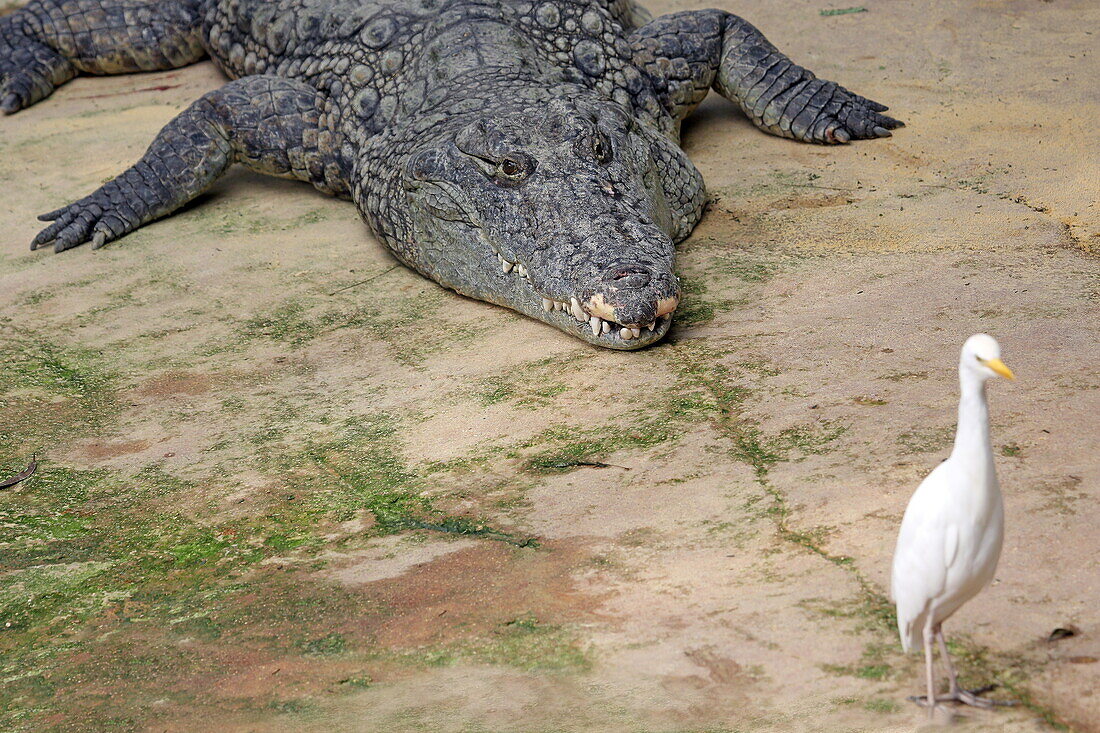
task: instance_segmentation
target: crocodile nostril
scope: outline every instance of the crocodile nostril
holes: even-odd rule
[[[653,277],[649,271],[640,267],[628,266],[622,267],[612,268],[605,277],[610,282],[617,288],[641,288],[647,286]]]

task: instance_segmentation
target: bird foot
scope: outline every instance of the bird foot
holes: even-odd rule
[[[982,693],[989,692],[996,688],[997,684],[990,684],[974,690],[966,690],[960,689],[954,690],[944,695],[937,695],[934,703],[949,702],[956,702],[983,709],[989,709],[1002,706],[1013,706],[1018,704],[1014,701],[1002,701],[981,697]],[[928,699],[926,694],[922,696],[909,696],[909,700],[923,707],[928,707]]]

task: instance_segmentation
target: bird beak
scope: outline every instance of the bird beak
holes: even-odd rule
[[[983,364],[992,370],[996,373],[1010,380],[1015,380],[1014,374],[1002,360],[998,358],[998,359],[985,360]]]

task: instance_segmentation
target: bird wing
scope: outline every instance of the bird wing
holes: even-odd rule
[[[932,601],[943,593],[946,583],[949,560],[958,550],[958,531],[951,532],[951,524],[944,515],[945,497],[949,490],[949,472],[945,470],[946,461],[928,475],[911,498],[902,521],[894,556],[891,583],[891,594],[896,604],[898,624],[903,646],[906,650],[921,643],[923,618]]]

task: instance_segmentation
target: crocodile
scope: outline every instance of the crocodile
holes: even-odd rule
[[[903,123],[882,113],[889,109],[793,63],[747,21],[722,9],[691,10],[655,17],[633,0],[34,0],[0,20],[0,109],[9,114],[29,107],[78,74],[115,74],[176,68],[209,57],[232,80],[203,96],[163,128],[137,163],[89,195],[38,218],[49,225],[33,239],[32,250],[49,245],[59,253],[87,242],[96,249],[178,209],[210,187],[232,165],[309,183],[326,194],[352,200],[372,232],[400,262],[451,290],[525,314],[598,346],[631,350],[653,344],[667,334],[682,293],[674,268],[675,243],[687,237],[702,216],[707,201],[703,178],[679,146],[681,123],[713,89],[738,106],[757,128],[805,143],[834,144],[888,136]]]

